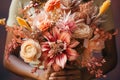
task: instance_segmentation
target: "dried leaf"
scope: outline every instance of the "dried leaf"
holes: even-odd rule
[[[100,8],[98,16],[102,15],[104,12],[105,14],[105,12],[109,7],[111,5],[111,1],[110,0],[106,0],[102,5]]]
[[[2,19],[0,19],[0,25],[5,25],[5,20],[7,19],[4,18]]]
[[[26,28],[30,31],[31,31],[31,29],[27,22],[23,19],[19,17],[16,17],[17,21],[19,25]]]

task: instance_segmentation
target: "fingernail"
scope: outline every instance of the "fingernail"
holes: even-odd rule
[[[49,80],[52,80],[53,78],[54,77],[49,77]]]
[[[56,75],[53,73],[49,76],[53,76],[52,77]]]

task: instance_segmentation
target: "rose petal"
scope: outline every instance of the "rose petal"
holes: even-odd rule
[[[77,60],[75,59],[77,59],[79,55],[76,50],[70,48],[69,47],[66,51],[68,55],[67,54],[69,61]]]
[[[63,54],[58,55],[56,58],[56,64],[63,68],[64,68],[65,65],[67,61],[67,56],[66,55],[62,53]]]

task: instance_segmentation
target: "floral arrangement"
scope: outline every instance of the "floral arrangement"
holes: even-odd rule
[[[100,8],[95,5],[93,0],[88,2],[84,3],[80,0],[74,0],[70,1],[70,0],[66,1],[62,0],[49,0],[46,2],[42,2],[42,4],[36,0],[32,0],[22,11],[22,14],[24,14],[23,18],[19,17],[16,18],[17,22],[18,22],[19,26],[15,25],[12,27],[6,27],[7,31],[11,32],[13,34],[13,38],[11,42],[7,47],[6,50],[6,54],[7,52],[6,58],[8,58],[10,53],[15,49],[16,50],[19,46],[20,48],[20,56],[24,61],[24,62],[29,64],[35,68],[36,69],[45,69],[49,66],[50,66],[54,69],[52,70],[58,71],[65,68],[66,65],[70,65],[79,67],[80,68],[87,67],[91,74],[95,74],[97,78],[103,76],[102,74],[102,70],[96,67],[98,67],[102,66],[102,64],[106,62],[104,58],[102,57],[102,51],[105,47],[105,41],[112,38],[112,35],[115,35],[115,33],[112,34],[105,31],[101,28],[100,24],[102,24],[104,20],[103,17],[104,12],[107,10],[110,4],[110,0],[106,0]],[[34,14],[29,13],[30,9],[34,9]],[[97,57],[95,57],[99,55],[101,55],[101,56]]]

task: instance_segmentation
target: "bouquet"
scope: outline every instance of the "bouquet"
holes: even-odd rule
[[[13,34],[13,38],[11,42],[7,47],[6,50],[6,54],[7,52],[6,58],[8,58],[10,53],[14,50],[20,47],[19,53],[20,57],[25,61],[23,62],[30,64],[33,68],[38,69],[47,69],[48,66],[52,67],[54,71],[59,71],[65,68],[66,65],[76,66],[79,68],[87,67],[88,71],[92,74],[96,74],[96,77],[100,77],[104,75],[102,75],[102,70],[97,67],[99,67],[103,66],[101,65],[106,62],[104,58],[102,56],[102,51],[105,47],[105,41],[112,38],[112,35],[115,35],[115,33],[112,34],[105,31],[104,30],[100,25],[103,24],[104,20],[104,12],[106,11],[110,4],[110,0],[106,0],[100,8],[95,5],[93,0],[88,2],[84,3],[80,0],[74,0],[70,1],[70,0],[66,1],[62,0],[49,0],[46,2],[42,2],[42,4],[37,0],[32,0],[27,6],[26,5],[22,11],[23,17],[16,17],[16,19],[18,23],[18,25],[14,25],[13,27],[6,27],[7,31],[11,32]],[[34,14],[28,12],[32,9],[34,9]],[[99,57],[97,56],[100,55]]]

